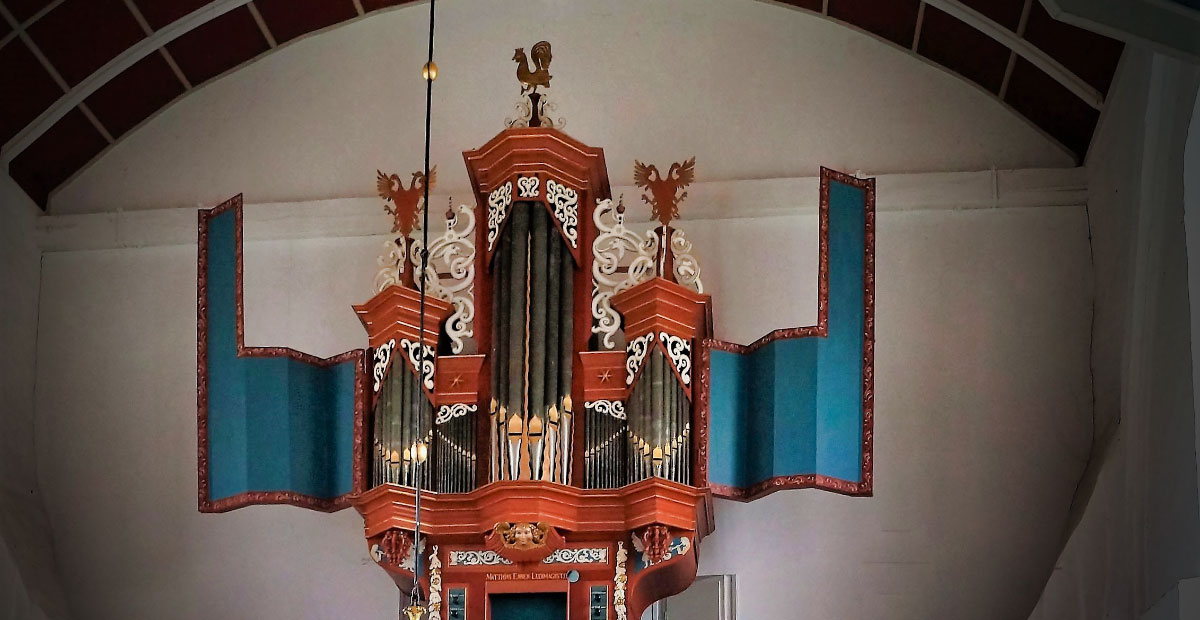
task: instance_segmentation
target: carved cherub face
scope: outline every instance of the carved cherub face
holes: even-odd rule
[[[513,531],[513,536],[516,547],[526,547],[533,546],[535,535],[533,525],[528,523],[521,523],[514,526]]]

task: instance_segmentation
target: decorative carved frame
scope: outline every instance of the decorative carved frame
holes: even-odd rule
[[[875,297],[875,276],[874,272],[876,183],[874,178],[861,179],[823,167],[820,172],[818,311],[817,325],[773,330],[748,346],[714,339],[706,339],[700,343],[695,366],[697,397],[695,420],[697,448],[694,453],[697,486],[709,486],[715,496],[747,502],[780,490],[814,488],[851,496],[871,496],[873,492],[874,353]],[[745,488],[708,483],[709,421],[711,384],[710,369],[711,351],[715,349],[740,354],[747,354],[778,340],[811,337],[826,337],[828,333],[829,279],[829,194],[831,180],[864,190],[864,325],[862,398],[863,414],[861,482],[855,482],[817,474],[805,474],[772,477]]]
[[[197,282],[197,433],[198,507],[200,512],[224,512],[251,505],[268,504],[286,504],[327,512],[334,512],[349,506],[351,498],[364,488],[366,460],[365,447],[363,443],[369,384],[368,360],[365,349],[355,349],[327,358],[321,358],[287,347],[248,347],[244,345],[243,258],[243,198],[240,194],[213,208],[198,211]],[[237,357],[282,357],[321,367],[328,367],[351,360],[355,360],[355,393],[352,481],[350,493],[329,499],[288,491],[250,491],[213,501],[209,497],[208,405],[208,337],[207,275],[208,257],[208,227],[210,219],[233,209],[236,218],[235,231],[236,265],[235,281]]]

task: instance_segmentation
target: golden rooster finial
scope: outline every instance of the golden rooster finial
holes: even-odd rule
[[[655,165],[647,165],[635,160],[634,175],[635,185],[650,192],[650,195],[643,194],[642,199],[652,207],[652,217],[664,226],[668,226],[672,220],[679,216],[678,206],[687,196],[685,188],[694,181],[695,158],[693,157],[684,162],[672,164],[667,175],[662,177]]]
[[[549,72],[549,68],[552,58],[550,42],[540,41],[531,48],[532,65],[529,64],[529,60],[523,48],[516,48],[512,60],[517,63],[517,77],[521,85],[521,95],[531,92],[536,93],[539,86],[549,88],[552,77]]]
[[[408,188],[405,188],[401,179],[397,174],[386,175],[377,169],[377,189],[380,196],[385,202],[384,210],[394,217],[392,232],[401,232],[406,238],[416,226],[419,204],[423,196],[426,182],[424,174],[420,171],[412,173],[412,179]],[[436,183],[436,165],[429,170],[428,186],[431,191]]]

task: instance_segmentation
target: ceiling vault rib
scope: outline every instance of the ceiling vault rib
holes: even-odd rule
[[[1099,110],[1103,107],[1104,97],[1101,93],[1049,55],[1027,41],[1017,34],[965,5],[959,0],[925,0],[930,4],[978,30],[982,33],[1007,47],[1039,68],[1093,108]]]
[[[18,23],[13,19],[7,19],[11,27],[11,32],[0,39],[0,48],[18,38],[19,34],[31,26],[45,15],[66,1],[64,0],[53,0],[47,4],[23,22]],[[1,2],[0,6],[4,6]]]
[[[829,14],[829,0],[822,0],[822,7],[821,14],[828,16]]]
[[[63,88],[65,94],[0,148],[0,166],[6,166],[19,154],[72,109],[76,108],[89,96],[109,81],[134,64],[168,43],[197,27],[248,3],[251,0],[215,0],[155,32],[106,63],[74,87],[70,89],[24,32],[19,35],[31,49],[40,62],[52,72],[52,76]],[[0,5],[0,11],[10,23],[14,21],[10,13]]]
[[[918,10],[911,49],[913,52],[917,52],[919,46],[926,7],[926,2],[922,1],[919,5]]]
[[[114,143],[115,139],[99,119],[85,103],[80,103],[78,108],[93,125],[110,145]]]
[[[158,49],[160,55],[183,86],[186,91],[191,89],[190,81],[186,77],[165,46]],[[136,5],[132,0],[123,0],[124,3],[147,36],[153,36],[154,30]]]
[[[268,44],[270,49],[275,49],[278,45],[276,40],[254,2],[250,0],[247,6],[251,15]]]
[[[354,6],[357,13],[360,17],[366,14],[361,3],[361,0],[352,0]]]
[[[1015,68],[1016,60],[1016,51],[1010,51],[1010,56],[1006,68],[999,93],[999,97],[1003,100],[1006,96],[1012,74]],[[1023,39],[1031,11],[1033,0],[1025,0],[1024,6],[1020,17],[1016,35]]]

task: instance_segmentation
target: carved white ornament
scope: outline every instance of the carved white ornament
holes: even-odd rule
[[[373,369],[374,391],[377,392],[381,389],[382,382],[387,370],[396,341],[393,339],[375,349],[374,354],[374,365]]]
[[[634,379],[637,375],[646,357],[652,349],[655,338],[655,332],[650,332],[628,342],[626,356],[626,381],[627,385],[632,385]]]
[[[429,599],[427,610],[429,620],[441,620],[441,616],[442,598],[441,594],[442,588],[442,563],[439,557],[439,547],[434,545],[429,564],[430,574]]]
[[[599,414],[611,415],[614,418],[621,420],[626,420],[626,415],[623,401],[613,400],[598,400],[585,403],[585,407]]]
[[[451,341],[451,351],[456,354],[464,352],[466,339],[473,337],[475,260],[476,250],[474,243],[476,221],[473,209],[467,205],[459,205],[454,211],[454,216],[446,220],[446,230],[430,243],[428,264],[424,278],[417,279],[415,283],[419,290],[428,282],[428,293],[452,304],[454,311],[446,321],[446,332]],[[419,237],[412,242],[412,261],[415,272],[419,267],[422,244]]]
[[[434,372],[436,351],[429,345],[424,345],[425,355],[425,360],[424,367],[422,372],[420,360],[420,349],[417,343],[412,342],[407,339],[401,338],[400,343],[401,349],[406,352],[413,369],[418,371],[418,374],[422,376],[422,381],[425,387],[431,391],[434,389]]]
[[[513,187],[510,181],[490,192],[488,200],[488,233],[487,237],[489,253],[493,250],[501,228],[513,201],[512,192]]]
[[[673,541],[669,544],[666,552],[658,563],[666,562],[674,557],[686,555],[691,548],[691,540],[684,536]],[[641,554],[641,560],[643,565],[647,567],[655,565],[657,562],[652,562],[648,556],[643,542],[638,536],[634,535],[632,540],[635,551]]]
[[[614,578],[614,588],[613,603],[616,620],[627,620],[628,611],[627,611],[625,594],[626,584],[628,580],[626,569],[626,565],[628,554],[623,542],[617,542],[616,563]]]
[[[578,248],[578,193],[573,189],[551,179],[546,181],[547,199],[552,207],[554,215],[561,225],[562,229],[572,248]]]
[[[607,564],[608,560],[608,548],[604,547],[593,548],[557,549],[549,556],[542,561],[543,564]]]
[[[474,566],[507,565],[512,563],[497,552],[490,550],[468,550],[466,551],[450,551],[449,558],[449,566]]]
[[[455,404],[444,404],[439,407],[435,420],[435,424],[441,425],[455,418],[471,413],[476,413],[479,407],[475,404],[457,403]]]
[[[425,540],[421,539],[417,545],[410,545],[407,554],[400,564],[400,568],[411,571],[415,569],[416,553],[423,553],[425,549]]]
[[[523,198],[531,198],[539,196],[539,189],[540,181],[538,177],[519,177],[517,181],[518,197]]]
[[[703,287],[700,277],[700,267],[698,261],[691,253],[693,247],[691,242],[686,239],[682,230],[674,229],[671,236],[670,245],[674,261],[674,266],[673,270],[675,278],[678,283],[699,293],[703,293]]]
[[[599,233],[593,243],[593,295],[591,307],[593,319],[597,322],[592,328],[593,333],[601,335],[600,342],[601,348],[608,350],[616,348],[614,337],[621,326],[620,314],[611,306],[611,300],[614,295],[654,276],[654,258],[659,246],[658,237],[652,232],[647,232],[643,238],[624,225],[624,214],[619,212],[608,198],[598,202],[592,217]],[[617,273],[621,267],[626,267],[625,273]]]
[[[406,267],[407,240],[401,236],[384,242],[383,252],[377,259],[377,263],[380,267],[374,279],[374,289],[377,294],[389,286],[401,284],[402,275]]]
[[[690,385],[691,375],[691,345],[690,341],[661,331],[659,336],[669,357],[674,364],[684,385]]]

